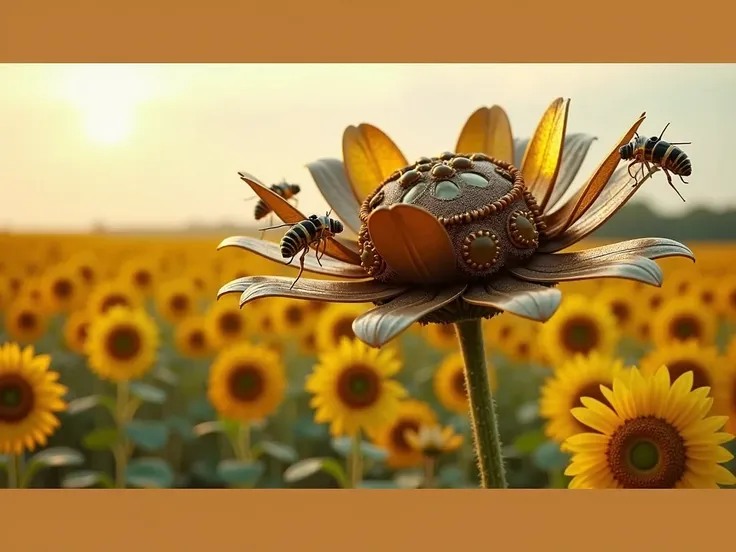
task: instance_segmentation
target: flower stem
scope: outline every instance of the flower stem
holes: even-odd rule
[[[20,454],[14,454],[9,456],[7,467],[8,480],[7,487],[9,489],[16,489],[20,488],[19,483],[21,479],[20,466]]]
[[[118,433],[118,441],[115,453],[115,488],[126,488],[126,477],[128,457],[128,440],[124,430],[128,420],[129,387],[127,381],[117,382],[116,425]]]
[[[354,434],[352,441],[352,448],[350,456],[350,478],[351,488],[357,488],[360,484],[362,480],[362,455],[361,446],[362,440],[360,430]]]
[[[423,488],[428,489],[434,488],[435,484],[434,477],[435,479],[435,471],[436,461],[433,456],[425,456],[424,461],[424,477]]]
[[[238,432],[236,454],[239,458],[238,459],[242,461],[250,461],[252,456],[251,453],[251,428],[249,423],[244,422],[239,425]]]
[[[465,365],[465,378],[470,408],[469,411],[482,488],[507,488],[495,407],[491,389],[485,355],[482,328],[480,318],[455,323]]]

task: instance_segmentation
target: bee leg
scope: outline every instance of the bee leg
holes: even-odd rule
[[[298,207],[299,201],[297,197],[292,197],[293,205],[296,209]]]
[[[295,255],[290,258],[290,259],[286,264],[287,266],[291,264],[295,258],[296,257],[296,253]]]
[[[326,240],[324,240],[325,229],[323,228],[320,233],[319,237],[317,239],[317,244],[315,250],[316,251],[315,256],[319,266],[323,266],[321,264],[320,245],[324,244],[324,248],[326,251]],[[325,255],[323,251],[322,256]]]
[[[683,176],[682,175],[678,175],[678,176],[680,179],[684,184],[688,184],[689,182],[684,180]]]
[[[672,181],[672,178],[670,172],[666,169],[662,168],[667,178],[668,183],[677,194],[684,203],[686,201],[685,200],[674,185]]]
[[[269,220],[268,224],[270,228],[273,224],[273,217],[272,213],[269,217]],[[261,230],[260,240],[263,240],[265,235],[266,229],[262,229],[264,230]]]
[[[629,164],[627,169],[628,171],[629,176],[634,180],[634,184],[631,186],[634,188],[638,185],[638,181],[637,180],[636,175],[631,173],[631,168],[639,162],[636,161]]]
[[[304,269],[304,265],[306,254],[308,253],[309,249],[308,247],[305,247],[299,260],[300,265],[300,269],[298,274],[296,278],[292,283],[289,290],[293,289],[294,286],[300,278],[303,273]]]

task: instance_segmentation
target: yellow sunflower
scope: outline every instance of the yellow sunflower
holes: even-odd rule
[[[715,313],[702,308],[700,302],[696,297],[688,296],[684,296],[669,299],[652,317],[651,324],[651,340],[657,346],[662,346],[675,341],[695,340],[708,346],[714,342],[718,328],[718,323]]]
[[[208,397],[212,405],[223,417],[240,422],[248,422],[262,419],[274,413],[282,401],[285,393],[286,385],[285,370],[278,355],[268,348],[247,343],[241,343],[222,350],[215,359],[210,369],[208,388]]]
[[[58,265],[47,272],[42,281],[44,301],[48,306],[51,312],[68,312],[79,306],[83,299],[85,291],[80,277],[72,266],[68,265]]]
[[[84,354],[89,328],[89,317],[86,311],[82,310],[78,310],[71,313],[67,318],[64,325],[64,340],[68,349],[79,354]]]
[[[531,321],[524,320],[524,322],[517,325],[504,342],[502,342],[498,349],[506,355],[512,362],[519,363],[529,362],[535,360],[540,360],[542,351],[539,347],[535,346],[539,333],[539,324]]]
[[[615,317],[601,304],[579,295],[571,295],[564,299],[557,312],[540,329],[539,338],[546,356],[551,362],[553,368],[562,364],[571,357],[577,354],[587,355],[595,351],[605,356],[609,356],[613,354],[618,342],[620,334]]]
[[[372,433],[370,437],[376,445],[388,451],[387,465],[392,468],[405,468],[419,466],[423,461],[422,451],[411,446],[407,440],[407,432],[418,432],[421,426],[434,426],[437,422],[437,415],[427,403],[412,399],[408,399],[400,402],[397,417],[389,424]]]
[[[308,331],[313,322],[315,315],[303,301],[288,299],[278,298],[269,304],[269,308],[273,315],[274,331],[290,339],[300,335]]]
[[[155,260],[147,257],[140,258],[136,257],[125,262],[120,268],[119,279],[139,294],[145,297],[151,295],[155,289],[158,272]]]
[[[120,280],[107,280],[99,283],[92,289],[87,299],[87,307],[88,313],[91,318],[104,314],[111,308],[118,306],[134,309],[142,306],[143,302],[142,296],[132,287]]]
[[[58,383],[59,373],[49,370],[51,359],[49,355],[35,355],[33,347],[27,347],[22,350],[16,343],[6,343],[0,346],[0,453],[20,455],[24,450],[33,451],[37,445],[44,446],[48,438],[60,424],[54,413],[65,410],[66,406],[63,398],[68,389]]]
[[[418,430],[408,429],[404,434],[407,444],[414,450],[420,453],[425,457],[435,457],[455,451],[462,445],[463,440],[463,436],[456,434],[451,426],[447,426],[443,427],[437,424],[433,425],[421,425]]]
[[[719,279],[716,289],[716,309],[721,315],[732,322],[736,322],[736,275],[733,274]]]
[[[205,325],[207,337],[214,348],[218,350],[223,348],[229,345],[239,343],[246,339],[248,327],[245,311],[239,307],[238,301],[229,297],[225,297],[211,305],[205,314]]]
[[[85,287],[90,288],[98,281],[100,273],[100,260],[95,258],[93,254],[89,252],[80,252],[70,259],[69,265],[76,274]]]
[[[721,370],[717,378],[717,383],[713,388],[713,396],[715,400],[714,411],[728,417],[728,421],[726,425],[726,430],[731,433],[736,433],[736,335],[731,339],[726,351],[725,360],[720,366]]]
[[[635,367],[614,378],[612,389],[602,386],[601,391],[611,407],[591,398],[582,398],[583,407],[573,409],[572,414],[582,423],[594,429],[597,433],[580,433],[569,438],[565,443],[566,449],[574,455],[565,473],[573,477],[569,488],[716,488],[720,485],[736,485],[736,478],[721,463],[729,461],[734,456],[720,445],[733,440],[733,435],[719,431],[727,421],[726,416],[709,416],[713,402],[708,396],[709,388],[692,389],[692,372],[687,372],[672,383],[666,367],[660,367],[654,374],[644,375]]]
[[[621,332],[630,335],[637,335],[637,309],[641,308],[637,300],[637,296],[630,287],[632,286],[612,284],[607,286],[603,286],[600,291],[595,297],[595,301],[601,305],[613,315]]]
[[[177,351],[185,357],[194,359],[207,357],[211,355],[212,351],[211,345],[209,341],[204,316],[193,315],[182,320],[176,327],[174,331],[174,340]]]
[[[100,377],[116,382],[123,382],[142,377],[154,366],[158,355],[159,337],[158,329],[153,319],[143,309],[132,309],[120,306],[110,308],[107,312],[92,319],[89,325],[85,350],[88,356],[89,367]]]
[[[464,362],[461,352],[446,355],[433,375],[433,384],[434,392],[441,405],[449,411],[460,414],[467,414],[469,406],[465,381]],[[496,391],[497,383],[495,369],[489,364],[489,377],[492,391]]]
[[[27,297],[19,297],[14,300],[7,309],[5,313],[5,329],[10,338],[21,343],[32,343],[38,340],[45,335],[48,327],[48,319],[43,309],[34,301]]]
[[[640,366],[643,373],[648,374],[653,374],[662,366],[666,366],[672,380],[676,380],[680,376],[686,372],[693,372],[693,389],[704,387],[713,389],[722,371],[723,365],[723,360],[716,347],[703,345],[696,340],[687,340],[685,341],[674,341],[660,346],[647,353],[640,361]]]
[[[353,435],[361,431],[371,434],[392,423],[398,415],[400,400],[408,396],[405,388],[392,378],[402,367],[394,349],[374,349],[359,341],[343,338],[335,349],[322,353],[313,371],[307,378],[305,388],[313,396],[309,405],[315,409],[315,422],[320,423],[329,423],[331,432],[334,436]]]
[[[342,338],[354,339],[355,337],[352,327],[353,320],[367,310],[365,305],[353,303],[329,303],[319,315],[316,321],[317,332],[316,337],[317,350],[321,352],[326,352],[335,349]]]
[[[15,295],[11,288],[10,284],[9,279],[2,274],[0,274],[0,312],[3,312],[7,305],[11,303]]]
[[[433,347],[440,350],[452,350],[458,348],[458,341],[454,325],[452,324],[428,324],[422,328],[422,332],[427,342]]]
[[[157,311],[164,319],[170,323],[175,324],[196,313],[197,307],[197,292],[191,280],[186,278],[170,279],[163,283],[157,288],[155,298]]]
[[[571,409],[582,405],[581,397],[589,397],[607,403],[600,390],[600,385],[611,386],[614,378],[624,369],[622,361],[595,353],[588,356],[577,355],[560,366],[544,383],[540,395],[540,415],[547,420],[544,433],[550,438],[561,443],[570,436],[592,430],[572,416]]]

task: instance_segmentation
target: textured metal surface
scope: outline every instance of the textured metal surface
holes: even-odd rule
[[[465,289],[465,285],[458,285],[435,291],[431,290],[415,290],[409,291],[387,303],[357,317],[353,322],[353,331],[360,340],[373,347],[380,347],[404,331],[415,322],[432,312],[441,308],[458,298]]]
[[[309,253],[304,260],[304,270],[309,272],[345,278],[367,278],[365,271],[360,267],[331,258],[323,257],[318,264],[314,253]],[[273,261],[283,264],[287,264],[288,260],[284,259],[281,254],[279,244],[247,236],[234,236],[224,239],[218,246],[218,250],[229,247],[234,247],[246,250]],[[291,266],[299,267],[297,263],[292,262]]]
[[[360,227],[360,221],[358,216],[360,205],[347,177],[343,163],[338,159],[326,158],[317,160],[307,164],[307,168],[321,193],[338,218],[351,230],[357,234]]]
[[[529,319],[543,322],[547,320],[555,313],[561,302],[562,294],[559,289],[547,287],[509,277],[499,277],[488,283],[480,284],[471,287],[463,294],[463,299],[471,304],[493,308]]]

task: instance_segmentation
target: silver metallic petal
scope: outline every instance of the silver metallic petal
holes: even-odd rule
[[[361,279],[369,277],[361,267],[353,265],[325,256],[320,260],[321,267],[314,254],[309,254],[305,257],[304,270],[309,272],[337,277]],[[218,250],[229,247],[241,248],[273,261],[283,264],[285,261],[280,252],[280,248],[276,243],[246,236],[235,236],[224,239],[218,246]]]
[[[350,230],[357,234],[360,228],[359,210],[360,206],[345,173],[345,168],[341,159],[325,158],[307,164],[307,168],[320,191],[334,212]]]
[[[656,166],[652,172],[643,175],[640,171],[637,176],[640,180],[639,186],[633,187],[634,181],[628,173],[628,166],[621,166],[614,173],[599,196],[587,212],[561,234],[548,242],[543,242],[538,250],[545,253],[553,253],[564,249],[580,241],[596,230],[608,220],[640,189],[642,184],[660,170]]]
[[[542,283],[550,283],[598,278],[613,278],[634,280],[650,285],[658,287],[662,286],[663,276],[662,269],[653,261],[645,257],[614,252],[600,256],[585,255],[593,249],[585,252],[566,253],[553,255],[543,254],[536,255],[525,265],[508,269],[512,274],[524,280]]]
[[[522,139],[514,138],[514,157],[513,164],[516,168],[520,168],[525,153],[530,140],[530,138],[526,138]]]
[[[525,318],[537,321],[545,322],[555,313],[559,306],[562,298],[562,293],[559,289],[547,287],[509,277],[500,277],[490,282],[476,285],[465,291],[462,299],[471,304],[493,308]]]
[[[592,135],[581,133],[577,133],[566,136],[563,150],[563,154],[557,179],[547,204],[547,210],[555,206],[570,187],[579,172],[582,165],[592,144],[598,138]]]
[[[218,298],[229,293],[241,292],[240,305],[263,297],[278,297],[313,300],[328,302],[363,303],[386,300],[397,296],[406,291],[405,287],[383,284],[373,281],[357,281],[351,282],[303,279],[299,279],[291,289],[294,279],[287,277],[263,276],[253,276],[234,280],[222,287],[218,293]]]
[[[403,332],[412,324],[430,313],[439,309],[458,298],[467,287],[463,284],[435,291],[431,290],[415,290],[409,291],[386,304],[379,306],[359,316],[353,321],[352,328],[357,338],[373,347],[380,347]]]

